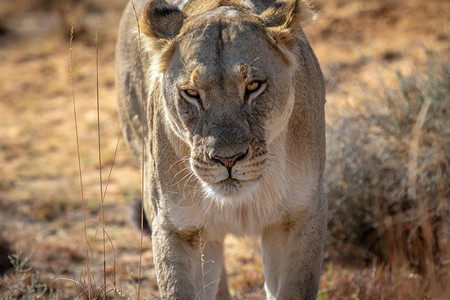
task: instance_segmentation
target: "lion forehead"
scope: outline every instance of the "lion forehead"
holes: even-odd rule
[[[256,52],[262,45],[262,43],[267,44],[267,34],[263,25],[258,18],[249,14],[236,9],[225,9],[222,7],[209,12],[204,13],[200,15],[192,17],[183,26],[182,31],[178,37],[178,42],[186,61],[197,58],[192,56],[197,56],[201,55],[202,58],[213,58],[219,60],[226,60],[228,56],[232,57],[241,56],[247,56]]]
[[[244,7],[232,6],[219,6],[207,11],[203,12],[199,14],[195,14],[189,18],[187,23],[186,21],[186,25],[190,25],[189,23],[190,21],[197,22],[201,22],[206,20],[208,22],[212,20],[219,20],[225,22],[241,23],[244,22],[258,22],[259,19],[255,17],[255,15],[249,13],[248,9]]]
[[[251,27],[218,21],[209,22],[204,27],[200,27],[185,34],[177,43],[176,57],[172,57],[173,59],[175,70],[179,71],[182,69],[185,77],[199,78],[199,75],[212,78],[215,74],[228,78],[246,79],[250,77],[250,74],[257,74],[264,77],[264,73],[269,72],[267,60],[276,60],[275,53],[268,42],[264,32],[260,30],[254,30]]]

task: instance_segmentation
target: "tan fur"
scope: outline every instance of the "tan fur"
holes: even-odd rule
[[[152,226],[152,241],[158,283],[162,299],[229,299],[223,253],[223,239],[226,234],[260,236],[262,242],[265,285],[268,299],[314,299],[317,294],[326,228],[327,204],[322,185],[325,156],[324,110],[325,96],[324,81],[317,61],[301,27],[315,18],[306,2],[290,0],[190,0],[182,11],[162,0],[136,1],[135,5],[140,22],[139,28],[131,4],[126,9],[121,21],[116,55],[117,83],[119,109],[124,125],[124,134],[133,153],[139,162],[144,158],[145,193],[144,206],[147,217],[154,215]],[[257,81],[259,89],[247,93],[246,86]],[[198,92],[198,99],[187,94],[188,89]],[[146,148],[142,154],[142,142]]]

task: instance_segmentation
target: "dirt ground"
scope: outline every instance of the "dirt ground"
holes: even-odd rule
[[[139,270],[140,234],[130,222],[130,202],[141,193],[139,170],[120,137],[120,126],[117,118],[114,84],[114,44],[120,15],[126,0],[100,1],[66,1],[52,6],[50,1],[22,1],[1,0],[0,9],[0,275],[5,261],[5,253],[20,251],[23,257],[30,256],[30,268],[40,274],[40,280],[58,291],[58,299],[73,299],[90,281],[84,272],[86,235],[92,248],[90,255],[92,284],[101,285],[103,273],[103,253],[102,232],[99,227],[100,188],[107,189],[104,205],[107,237],[106,249],[107,289],[111,290],[115,285],[123,297],[132,299],[136,296]],[[431,50],[445,57],[450,53],[450,2],[446,0],[364,0],[323,0],[318,3],[320,18],[305,30],[320,62],[327,81],[327,114],[337,111],[351,113],[361,94],[376,89],[380,84],[391,85],[397,69],[406,74],[420,71],[426,67],[426,51]],[[366,299],[389,298],[390,293],[400,286],[388,275],[380,275],[378,267],[348,267],[327,258],[325,262],[319,297],[323,299]],[[263,278],[258,242],[228,237],[226,254],[230,288],[235,299],[264,299]],[[141,293],[149,299],[157,298],[157,287],[153,266],[150,239],[144,236],[142,251]],[[98,37],[98,81],[100,109],[102,173],[103,184],[99,185],[96,92],[96,30]],[[82,170],[84,206],[81,198],[74,119],[73,98],[76,103]],[[69,43],[72,16],[75,31],[72,49]],[[8,289],[0,284],[0,295],[9,295]],[[406,278],[414,285],[415,274],[407,274]],[[118,150],[114,161],[116,145]]]

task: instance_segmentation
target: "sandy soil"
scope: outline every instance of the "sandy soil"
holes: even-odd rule
[[[136,295],[139,270],[140,235],[129,220],[129,208],[133,198],[139,195],[139,171],[120,137],[120,126],[117,118],[114,85],[114,47],[117,25],[125,0],[93,1],[91,5],[73,4],[74,13],[68,13],[65,6],[46,8],[38,5],[39,1],[25,1],[23,9],[10,0],[3,0],[0,7],[0,270],[5,262],[5,253],[19,249],[24,257],[31,255],[31,267],[40,274],[42,281],[60,290],[59,299],[70,299],[80,294],[81,288],[73,280],[86,284],[89,278],[81,273],[85,262],[85,232],[92,249],[89,254],[93,284],[101,285],[103,273],[103,246],[98,214],[101,199],[99,182],[96,99],[96,59],[95,32],[98,31],[100,116],[103,189],[108,181],[105,203],[105,220],[108,239],[106,246],[106,259],[108,290],[112,289],[114,281],[125,298]],[[449,0],[420,0],[400,1],[370,0],[364,1],[324,0],[318,3],[321,10],[319,19],[305,30],[321,64],[327,81],[327,112],[346,110],[351,114],[351,108],[357,106],[359,96],[366,91],[375,89],[382,83],[390,85],[397,69],[405,73],[420,72],[426,65],[426,48],[446,57],[450,53]],[[322,295],[333,299],[358,297],[370,299],[396,288],[387,277],[378,276],[375,268],[350,268],[339,265],[339,261],[326,261],[321,286]],[[230,286],[235,299],[260,299],[264,298],[262,270],[257,242],[229,237],[227,241],[227,264],[230,275]],[[143,237],[141,292],[151,299],[158,297],[149,238]],[[79,181],[72,95],[76,102],[83,179],[84,215]],[[72,14],[74,18],[75,36],[72,49],[72,68],[69,55],[69,33]],[[7,295],[8,291],[0,285],[0,295]],[[108,175],[114,160],[114,165],[109,182]],[[116,144],[119,148],[114,159]]]

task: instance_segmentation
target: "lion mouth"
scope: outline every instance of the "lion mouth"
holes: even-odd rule
[[[194,172],[200,180],[205,195],[220,202],[229,203],[227,202],[233,203],[243,201],[245,201],[259,188],[262,177],[262,167],[263,161],[243,162],[239,162],[235,165],[218,164],[208,165],[199,159],[192,159],[192,168]]]

